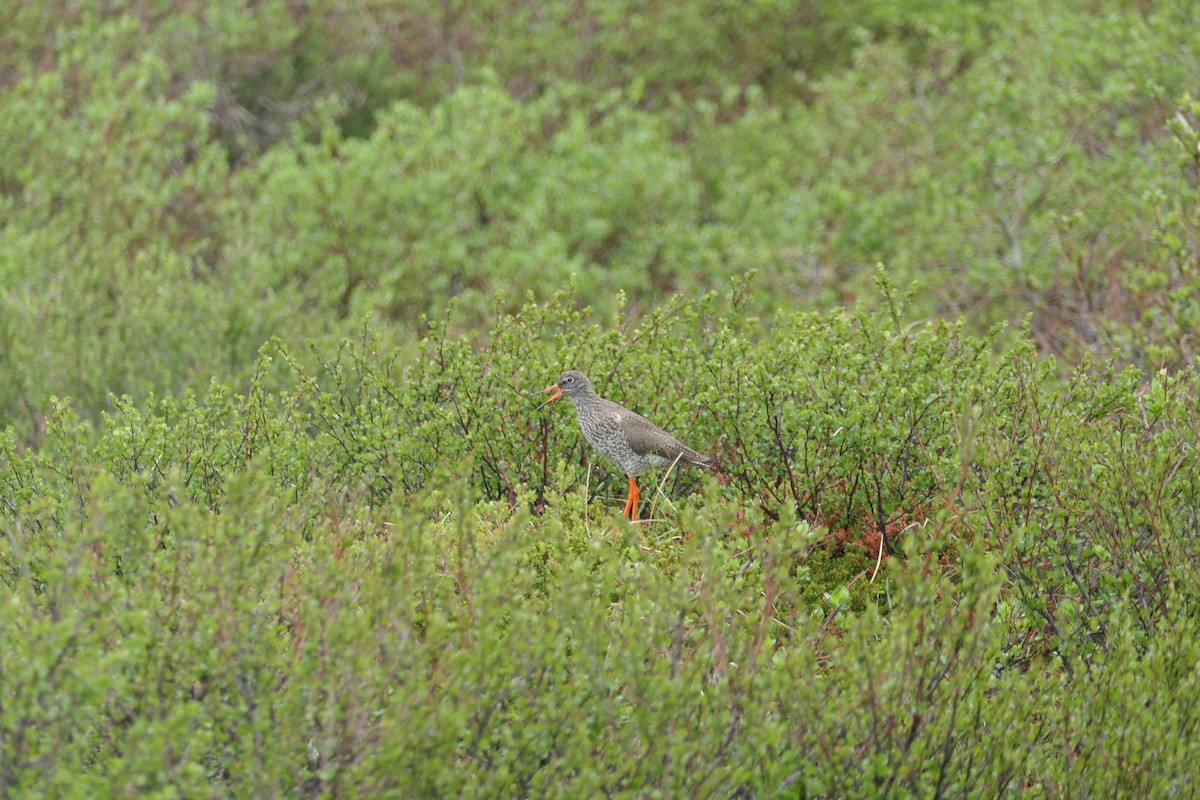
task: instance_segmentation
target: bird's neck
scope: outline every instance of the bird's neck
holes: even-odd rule
[[[576,408],[577,409],[590,404],[599,397],[594,391],[585,391],[575,395],[571,395],[570,399]]]

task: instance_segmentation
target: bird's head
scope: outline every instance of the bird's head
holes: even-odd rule
[[[555,392],[543,405],[549,404],[563,396],[574,397],[593,390],[587,377],[581,372],[574,370],[568,370],[561,375],[556,383],[546,388],[544,392]]]

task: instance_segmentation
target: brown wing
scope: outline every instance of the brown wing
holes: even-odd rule
[[[682,462],[705,466],[716,464],[715,459],[692,450],[640,415],[618,406],[612,411],[622,416],[618,424],[626,440],[633,451],[639,455],[656,455],[671,461],[678,459]]]

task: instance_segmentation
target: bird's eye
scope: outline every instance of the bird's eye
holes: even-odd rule
[[[573,383],[574,379],[573,377],[567,377],[564,382],[565,383]]]

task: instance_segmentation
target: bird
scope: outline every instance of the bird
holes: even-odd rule
[[[547,387],[542,393],[555,392],[541,407],[547,406],[565,395],[574,405],[584,437],[599,453],[615,463],[629,479],[629,494],[622,514],[632,522],[636,522],[640,493],[636,478],[654,467],[672,466],[677,462],[706,467],[716,466],[717,459],[691,449],[640,415],[598,395],[587,377],[581,371],[569,370],[562,373],[557,382]]]

